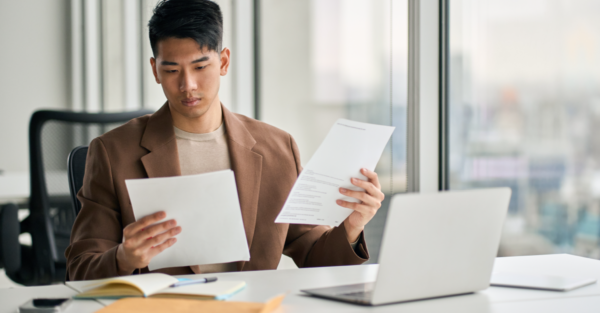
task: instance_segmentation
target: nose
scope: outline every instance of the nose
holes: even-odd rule
[[[190,72],[186,71],[182,71],[181,73],[179,85],[180,92],[185,93],[189,92],[196,91],[197,87],[196,81],[195,81],[193,76]]]

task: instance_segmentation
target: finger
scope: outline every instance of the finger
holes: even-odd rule
[[[356,186],[364,189],[368,192],[367,193],[374,195],[375,193],[376,195],[378,190],[374,184],[370,182],[355,178],[351,178],[351,183]]]
[[[351,183],[356,186],[360,187],[366,190],[366,192],[380,201],[382,201],[384,197],[384,195],[379,188],[378,188],[371,182],[369,182],[355,178],[351,178]]]
[[[147,240],[157,235],[169,231],[177,226],[176,220],[169,220],[164,222],[150,226],[133,235],[130,239],[133,240],[139,244],[141,244]]]
[[[370,206],[379,206],[378,202],[375,198],[363,191],[357,191],[351,190],[344,188],[340,188],[340,193],[344,194],[343,195],[351,197],[361,201],[365,204],[366,204]]]
[[[150,251],[148,252],[150,259],[152,258],[166,249],[170,247],[177,242],[177,239],[175,238],[171,238],[161,244],[158,245],[153,247],[154,248],[149,249]]]
[[[341,206],[346,208],[351,209],[359,213],[364,217],[373,217],[375,214],[377,210],[376,208],[370,207],[366,205],[347,201],[341,200],[337,200],[336,203]]]
[[[179,234],[182,230],[180,226],[178,226],[158,235],[146,240],[142,243],[140,247],[144,249],[146,249],[152,247],[157,246]]]
[[[381,189],[381,186],[378,178],[378,174],[376,172],[368,170],[369,169],[364,168],[362,170],[361,168],[361,173],[367,177],[370,181],[372,183],[379,189]]]
[[[137,233],[141,230],[148,226],[157,222],[165,218],[166,214],[163,210],[150,215],[146,216],[135,222],[128,225],[124,228],[124,237],[127,238],[132,236]]]

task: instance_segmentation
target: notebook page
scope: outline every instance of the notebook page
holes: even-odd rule
[[[160,290],[167,288],[178,281],[177,279],[169,275],[160,273],[148,273],[150,274],[133,275],[114,278],[103,279],[99,280],[85,281],[65,282],[68,286],[80,292],[88,291],[103,285],[114,283],[121,283],[137,287],[139,289],[147,296]]]

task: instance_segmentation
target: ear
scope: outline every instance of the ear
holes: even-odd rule
[[[230,57],[230,49],[226,48],[225,48],[221,51],[220,56],[221,63],[220,70],[220,74],[221,76],[225,76],[227,74],[230,63],[231,58]]]
[[[159,84],[160,84],[160,80],[159,79],[157,70],[156,59],[153,57],[151,57],[150,60],[151,65],[153,74],[155,78],[156,83]]]

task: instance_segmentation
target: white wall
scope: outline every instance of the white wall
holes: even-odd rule
[[[0,167],[4,172],[28,171],[28,127],[31,114],[36,110],[42,108],[62,109],[70,107],[70,64],[69,25],[70,17],[68,0],[34,0],[20,1],[0,0]]]

